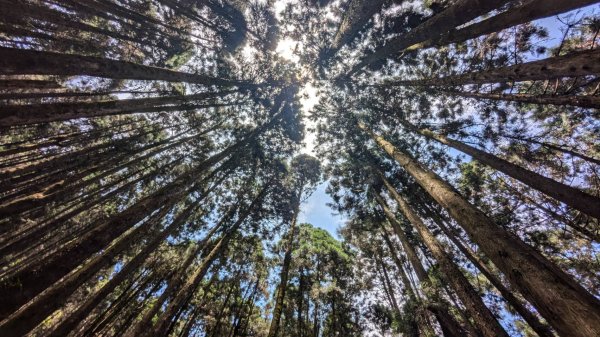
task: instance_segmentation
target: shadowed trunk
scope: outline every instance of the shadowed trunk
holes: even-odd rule
[[[224,79],[203,75],[179,72],[163,68],[138,64],[132,62],[109,59],[98,57],[57,53],[53,52],[40,51],[0,47],[0,75],[23,75],[27,74],[44,75],[56,75],[69,76],[84,75],[116,79],[149,80],[176,82],[182,82],[198,84],[224,86],[248,86],[248,82]]]
[[[367,132],[378,145],[399,164],[440,204],[447,209],[454,219],[465,229],[472,239],[507,277],[513,287],[535,306],[540,313],[558,333],[575,337],[584,337],[600,334],[600,301],[590,294],[570,276],[561,270],[550,261],[515,235],[498,226],[482,212],[468,202],[451,186],[436,174],[425,167],[362,124],[358,124],[360,128]]]
[[[474,98],[488,100],[505,101],[509,101],[522,103],[546,105],[573,106],[600,109],[600,96],[595,96],[589,95],[585,96],[563,95],[559,96],[549,95],[510,94],[498,93],[479,93],[455,91],[450,91],[449,94],[470,98]]]
[[[399,53],[417,43],[431,39],[434,39],[444,32],[450,31],[456,27],[464,24],[492,10],[499,8],[505,4],[511,2],[508,0],[458,0],[446,9],[405,34],[393,38],[386,42],[385,46],[376,49],[375,52],[364,57],[351,71],[349,75],[354,74],[366,66],[374,62],[389,56]]]
[[[552,57],[541,60],[523,63],[511,66],[502,67],[478,72],[474,72],[438,78],[432,78],[413,80],[390,81],[383,86],[458,86],[470,84],[501,83],[516,81],[523,81],[546,80],[567,77],[588,76],[600,74],[600,49],[589,50],[574,52],[567,55]]]
[[[529,0],[524,2],[521,6],[516,6],[506,11],[481,21],[459,29],[454,28],[441,34],[436,37],[416,44],[405,49],[407,50],[416,50],[436,46],[442,46],[454,43],[459,43],[484,35],[496,32],[521,24],[566,12],[595,3],[598,0]]]
[[[582,191],[518,166],[496,156],[440,134],[438,134],[426,129],[419,129],[412,125],[406,122],[401,122],[406,128],[443,144],[451,147],[471,156],[475,159],[515,179],[520,181],[528,186],[536,189],[590,216],[600,219],[600,199]]]

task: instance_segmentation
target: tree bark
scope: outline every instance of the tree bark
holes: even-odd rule
[[[331,44],[330,53],[333,54],[354,39],[360,30],[373,16],[375,14],[381,10],[386,0],[351,0],[335,35]]]
[[[290,223],[290,230],[288,234],[288,241],[280,274],[280,282],[278,286],[277,295],[273,311],[273,315],[267,337],[274,337],[278,336],[281,316],[283,312],[283,308],[288,280],[292,259],[292,255],[295,243],[296,226],[297,218],[299,211],[299,202],[294,207],[294,213]]]
[[[595,49],[575,52],[562,56],[557,56],[535,61],[478,72],[473,72],[437,78],[429,78],[425,79],[393,81],[384,85],[399,86],[458,86],[472,84],[501,83],[516,81],[524,81],[547,80],[566,77],[591,76],[597,76],[600,72],[600,49]]]
[[[234,214],[235,208],[233,208],[214,226],[210,230],[201,241],[197,243],[197,247],[189,253],[179,267],[177,271],[169,281],[166,288],[148,311],[144,313],[141,319],[135,324],[131,330],[126,336],[131,337],[138,337],[143,331],[147,331],[152,328],[151,321],[156,314],[162,307],[164,303],[174,292],[178,290],[182,283],[187,270],[199,253],[207,247],[208,242],[212,239],[214,235]]]
[[[245,146],[249,141],[267,129],[273,126],[282,115],[275,115],[269,122],[251,131],[241,140],[220,152],[207,159],[193,168],[182,174],[173,181],[152,194],[142,199],[126,210],[107,219],[99,219],[95,225],[81,237],[65,246],[58,253],[46,258],[42,265],[31,268],[23,269],[11,277],[13,286],[5,286],[1,294],[7,299],[15,299],[7,302],[20,306],[54,282],[69,272],[85,259],[101,249],[124,232],[131,226],[142,219],[155,210],[161,208],[172,200],[181,198],[191,189],[194,181],[208,169]],[[27,294],[19,290],[21,285],[27,290]]]
[[[473,319],[475,324],[482,332],[487,337],[497,337],[501,336],[508,337],[508,333],[505,331],[467,279],[445,251],[443,247],[423,222],[421,218],[417,215],[403,198],[394,189],[390,189],[389,181],[386,186],[398,205],[401,211],[415,228],[419,234],[422,240],[438,262],[443,274],[442,276],[454,289],[465,306],[468,313]]]
[[[444,32],[450,31],[455,28],[504,5],[510,2],[509,0],[457,0],[454,4],[407,33],[391,39],[386,42],[385,46],[376,49],[375,52],[364,57],[351,71],[349,75],[352,75],[371,63],[400,52],[409,47],[420,42],[435,38]]]
[[[454,244],[489,281],[500,293],[502,296],[528,324],[538,335],[540,337],[555,337],[555,335],[549,327],[541,322],[534,313],[529,310],[522,301],[515,296],[502,282],[470,248],[462,244],[457,238],[443,222],[442,220],[432,214],[431,217],[444,233]]]
[[[130,261],[106,284],[99,290],[95,293],[91,295],[73,312],[64,320],[57,325],[47,336],[50,337],[59,337],[68,335],[70,331],[74,330],[77,326],[91,311],[95,307],[123,281],[143,263],[151,253],[155,251],[162,242],[168,237],[180,229],[196,209],[209,191],[205,191],[199,199],[185,209],[163,230],[148,242],[140,252]],[[52,289],[60,286],[60,297],[65,298],[64,290],[66,282],[64,278],[44,293],[52,293]],[[106,250],[103,254],[103,259],[105,259],[110,250]],[[136,235],[128,239],[133,240],[139,236]],[[56,296],[57,291],[54,291],[54,296]],[[38,296],[35,301],[40,301]],[[132,244],[128,240],[127,245]],[[78,286],[84,282],[81,282],[75,286]],[[83,267],[88,268],[89,264]],[[80,269],[79,273],[83,272]],[[76,289],[72,287],[73,291]]]
[[[415,272],[420,283],[426,284],[430,284],[429,276],[425,270],[422,263],[413,246],[409,241],[400,224],[383,199],[379,194],[374,193],[375,198],[383,210],[386,217],[391,224],[395,234],[397,235],[400,240],[403,249],[407,256],[409,262]],[[447,311],[442,310],[437,306],[430,308],[443,330],[444,336],[449,337],[459,337],[464,335],[465,333],[460,325]],[[387,233],[384,227],[382,227],[385,233],[384,238]]]
[[[410,156],[403,152],[362,124],[358,126],[369,134],[378,145],[399,164],[439,203],[446,208],[455,220],[465,229],[472,239],[507,277],[513,287],[521,292],[559,334],[577,337],[600,335],[600,301],[590,294],[580,285],[546,258],[515,235],[498,226],[482,212],[468,202],[452,187],[436,174],[423,166]]]
[[[462,97],[502,101],[508,101],[531,104],[566,106],[573,106],[585,108],[600,109],[600,96],[584,95],[586,96],[564,95],[555,96],[553,95],[540,95],[518,94],[490,93],[478,93],[458,91],[449,91],[448,93]]]
[[[151,80],[174,82],[182,82],[207,85],[226,86],[247,86],[252,84],[242,81],[222,79],[205,75],[185,73],[157,67],[138,64],[132,62],[108,59],[99,57],[20,49],[0,47],[0,75],[23,75],[27,74],[40,75],[52,75],[71,76],[84,75],[116,79]]]
[[[559,14],[592,4],[597,2],[597,0],[529,0],[524,2],[520,6],[516,6],[489,18],[460,29],[454,28],[435,37],[408,47],[404,50],[416,50],[430,47],[447,45],[453,43],[459,43],[484,35],[496,32],[521,24]]]
[[[400,122],[407,128],[412,131],[451,147],[471,156],[482,163],[491,167],[525,184],[530,187],[534,188],[575,209],[590,216],[600,219],[600,199],[582,191],[518,166],[496,156],[440,134],[438,134],[426,129],[419,129],[407,122]]]
[[[159,336],[163,336],[170,326],[170,319],[179,311],[181,307],[193,293],[207,272],[210,266],[226,248],[230,240],[242,224],[250,214],[259,204],[268,190],[266,185],[254,199],[250,205],[245,209],[238,219],[223,235],[215,245],[210,252],[202,261],[200,265],[190,276],[186,282],[171,301],[163,313],[159,317],[154,327],[150,330],[142,331],[140,337]]]
[[[81,118],[89,118],[112,115],[129,114],[141,112],[158,112],[164,109],[169,109],[171,104],[177,104],[177,111],[182,111],[204,107],[210,107],[210,104],[194,105],[188,105],[196,101],[225,96],[235,91],[222,91],[224,92],[203,93],[188,95],[183,95],[116,100],[99,102],[61,103],[36,104],[20,105],[8,105],[0,107],[0,127],[7,127],[19,125],[26,125],[59,121]]]

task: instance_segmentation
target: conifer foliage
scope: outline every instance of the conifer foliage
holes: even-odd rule
[[[401,336],[486,337],[511,336],[568,337],[600,336],[600,127],[600,7],[595,0],[0,0],[0,336],[257,337]],[[344,222],[334,235],[317,226],[336,224],[305,224],[306,202],[327,203],[318,191],[326,190],[331,208]]]

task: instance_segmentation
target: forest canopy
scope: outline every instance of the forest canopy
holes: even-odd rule
[[[600,337],[600,0],[0,0],[0,336],[259,337],[401,336],[406,337]],[[326,231],[335,224],[304,222],[307,201],[327,204],[344,222],[335,233]],[[311,198],[324,189],[329,199]]]

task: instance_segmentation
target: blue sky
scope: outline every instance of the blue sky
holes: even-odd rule
[[[317,188],[311,196],[302,204],[299,219],[300,222],[306,222],[326,230],[339,239],[337,232],[338,228],[344,223],[345,219],[343,216],[334,213],[332,209],[327,206],[332,200],[325,192],[327,182],[323,182]],[[556,17],[547,18],[535,21],[538,24],[548,30],[549,37],[545,44],[548,46],[555,46],[560,43],[563,34],[561,30],[564,26]],[[310,83],[303,89],[302,94],[306,94],[305,98],[301,99],[304,114],[309,112],[318,102],[319,99],[318,90]],[[293,51],[297,42],[290,43],[285,41],[279,47],[278,53],[282,56],[292,60]],[[600,5],[591,5],[580,10],[559,15],[562,19],[579,12],[578,18],[583,14],[588,15],[593,12],[596,13],[600,12]],[[302,152],[304,153],[313,154],[315,135],[309,132],[305,138],[306,147]]]
[[[325,182],[320,184],[311,196],[302,204],[299,219],[300,223],[309,223],[317,227],[325,229],[338,239],[340,238],[337,234],[337,229],[344,223],[345,219],[338,214],[334,214],[333,210],[326,205],[333,200],[325,192],[327,182]]]

